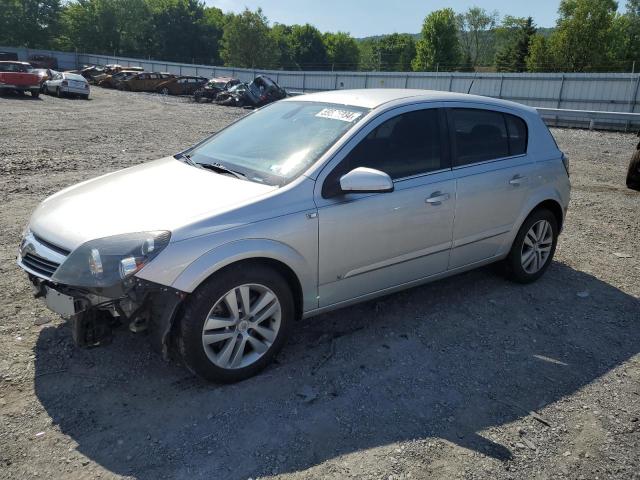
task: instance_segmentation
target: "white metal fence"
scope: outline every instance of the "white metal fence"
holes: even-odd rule
[[[0,47],[0,51],[15,51],[25,61],[33,54],[46,53],[57,58],[61,69],[78,68],[83,65],[119,64],[125,66],[139,66],[148,71],[160,71],[184,75],[198,75],[207,77],[231,76],[250,82],[257,74],[265,74],[290,91],[308,92],[339,89],[370,88],[411,88],[470,93],[511,100],[545,110],[554,108],[553,115],[547,111],[543,116],[549,124],[629,130],[640,128],[640,74],[622,73],[503,73],[415,72],[323,72],[247,69],[189,64],[103,55],[20,49]],[[628,115],[616,115],[611,112],[620,112]],[[586,111],[583,116],[578,111]]]

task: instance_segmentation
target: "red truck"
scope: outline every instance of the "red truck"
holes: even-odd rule
[[[30,72],[32,69],[30,64],[25,62],[9,61],[0,61],[0,93],[7,90],[22,92],[29,91],[34,98],[38,98],[40,91],[40,79],[38,74]]]

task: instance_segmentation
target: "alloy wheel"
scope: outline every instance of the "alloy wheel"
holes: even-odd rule
[[[551,224],[546,220],[541,220],[532,225],[524,238],[521,251],[521,264],[526,273],[530,274],[534,274],[540,270],[546,263],[550,255],[553,244],[553,230]]]
[[[216,302],[208,314],[203,327],[202,336],[202,343],[207,356],[212,363],[221,368],[228,369],[236,369],[246,367],[254,363],[268,351],[275,341],[279,331],[281,322],[282,309],[278,298],[268,287],[258,284],[244,284],[230,290]]]

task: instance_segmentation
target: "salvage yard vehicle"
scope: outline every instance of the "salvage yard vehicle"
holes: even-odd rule
[[[38,74],[40,87],[41,92],[44,92],[44,82],[48,80],[52,75],[52,71],[48,69],[32,69],[31,72],[36,74],[37,76]]]
[[[155,91],[164,95],[192,95],[197,90],[207,83],[208,79],[204,77],[194,76],[177,76],[161,83],[156,87]]]
[[[27,91],[36,99],[40,93],[40,76],[36,73],[32,72],[32,67],[29,63],[13,61],[0,61],[0,93],[8,91],[13,91],[22,94]]]
[[[13,52],[10,52],[0,51],[0,61],[18,61],[19,59],[17,53]]]
[[[250,84],[239,84],[218,95],[216,99],[217,104],[222,105],[243,107],[245,106],[257,108],[287,97],[287,92],[267,76],[261,75],[255,78]]]
[[[117,88],[120,82],[128,79],[139,73],[138,71],[123,70],[119,72],[112,75],[108,75],[100,80],[97,85],[103,88]]]
[[[537,280],[551,264],[570,198],[569,163],[534,108],[494,98],[421,90],[369,89],[326,92],[289,98],[257,110],[179,154],[86,181],[46,198],[32,215],[19,248],[18,263],[49,308],[70,320],[74,339],[80,345],[93,345],[108,341],[114,321],[126,322],[133,331],[149,330],[153,343],[166,355],[179,354],[190,370],[211,381],[232,382],[254,375],[273,360],[297,320],[500,261],[512,279],[525,284]]]
[[[45,69],[56,70],[59,68],[57,58],[48,55],[38,54],[33,55],[29,56],[29,62],[33,68],[40,68]]]
[[[629,189],[637,190],[640,191],[640,143],[638,143],[635,151],[630,161],[628,168],[626,180],[626,184]],[[638,132],[638,136],[640,137],[640,132]]]
[[[54,94],[58,97],[69,96],[77,96],[86,100],[89,98],[90,92],[90,87],[88,82],[82,75],[65,72],[54,72],[52,78],[44,83],[44,92],[48,94]]]
[[[240,80],[232,77],[216,77],[211,79],[201,88],[195,91],[194,95],[194,99],[197,103],[203,100],[209,102],[215,101],[219,94],[228,90],[234,86],[240,84]]]
[[[125,80],[119,82],[117,88],[124,91],[154,92],[157,86],[171,78],[175,78],[175,75],[169,73],[147,72],[141,72]]]

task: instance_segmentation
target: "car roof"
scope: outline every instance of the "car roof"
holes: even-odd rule
[[[226,82],[232,80],[234,80],[234,77],[214,77],[209,80],[211,81],[218,81],[222,82],[222,81]]]
[[[401,104],[406,103],[413,103],[417,101],[452,101],[475,102],[510,108],[516,108],[524,110],[533,110],[532,108],[518,103],[483,96],[441,91],[416,89],[347,89],[313,93],[291,97],[283,101],[301,101],[333,103],[373,109],[387,103],[393,102]]]

